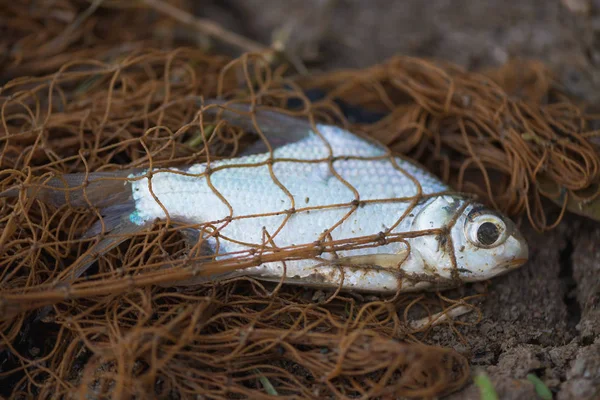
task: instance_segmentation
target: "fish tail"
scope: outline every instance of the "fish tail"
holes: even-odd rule
[[[112,172],[78,173],[66,174],[53,177],[41,183],[27,185],[24,189],[28,197],[33,197],[45,203],[58,207],[68,204],[73,207],[97,207],[102,208],[117,204],[122,204],[132,201],[131,184],[126,178],[133,171],[116,171]],[[18,197],[21,188],[11,188],[0,193],[0,198],[11,198]]]
[[[82,238],[90,238],[99,236],[100,240],[93,245],[68,268],[63,271],[57,278],[59,282],[74,280],[84,274],[96,260],[96,259],[129,238],[134,234],[145,229],[147,225],[134,223],[130,218],[135,209],[135,204],[132,194],[131,180],[126,177],[137,171],[132,170],[122,171],[66,174],[53,177],[39,184],[29,185],[24,189],[28,197],[33,197],[45,203],[58,207],[65,205],[76,207],[98,208],[102,218],[98,221],[84,234]],[[0,197],[14,198],[19,196],[21,188],[11,188],[1,193]]]

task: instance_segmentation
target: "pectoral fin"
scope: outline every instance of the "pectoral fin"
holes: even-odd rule
[[[284,283],[307,287],[334,290],[340,289],[344,291],[354,290],[358,291],[384,294],[396,292],[400,287],[402,291],[409,291],[410,287],[403,288],[400,271],[401,266],[407,258],[408,250],[403,250],[398,253],[392,254],[377,254],[350,256],[323,262],[315,261],[314,265],[299,266],[289,265],[286,271]],[[248,275],[257,279],[272,282],[281,282],[282,268],[271,266],[264,269],[252,269]],[[244,271],[236,271],[242,275]]]
[[[335,260],[335,265],[356,266],[354,267],[367,266],[372,266],[384,268],[399,269],[404,262],[408,257],[409,253],[408,249],[401,249],[397,254],[369,254],[344,257]]]
[[[189,249],[191,259],[210,260],[215,254],[215,243],[214,238],[202,234],[201,230],[193,228],[184,228],[180,230]],[[159,283],[158,286],[165,287],[171,287],[175,286],[180,287],[196,286],[210,282],[215,282],[230,278],[242,276],[246,274],[243,270],[236,270],[215,274],[207,276],[195,276],[187,279],[174,282],[163,283]],[[186,267],[202,267],[202,261],[191,261]],[[172,268],[169,266],[165,266],[160,269],[167,269]]]

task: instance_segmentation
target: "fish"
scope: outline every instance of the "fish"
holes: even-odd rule
[[[67,174],[53,177],[42,185],[26,188],[28,194],[55,206],[92,207],[99,209],[102,217],[84,236],[101,238],[75,263],[79,266],[69,275],[61,275],[61,279],[71,281],[83,275],[98,257],[127,239],[127,235],[143,231],[159,219],[194,227],[183,230],[190,246],[201,244],[202,253],[216,260],[234,261],[242,254],[272,254],[299,247],[317,250],[310,254],[283,260],[270,259],[245,268],[181,281],[176,285],[190,285],[242,276],[268,281],[310,287],[372,293],[391,293],[445,289],[498,276],[525,264],[528,259],[528,245],[516,225],[507,217],[473,200],[469,195],[456,192],[416,162],[394,154],[379,142],[335,125],[316,123],[275,111],[242,104],[226,104],[220,100],[207,100],[202,111],[257,134],[261,138],[237,157],[178,167]],[[19,196],[19,188],[0,193],[0,197]]]

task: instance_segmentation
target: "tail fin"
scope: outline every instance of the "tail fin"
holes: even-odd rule
[[[43,183],[29,186],[25,190],[28,196],[32,196],[44,202],[58,207],[67,204],[73,207],[99,207],[102,219],[94,224],[84,236],[88,238],[101,234],[111,234],[103,237],[57,277],[58,281],[69,281],[77,278],[87,271],[100,255],[104,254],[124,241],[131,235],[144,229],[146,225],[137,225],[128,218],[135,209],[135,204],[132,196],[131,181],[127,180],[127,176],[137,171],[131,170],[123,171],[68,174],[51,178]],[[19,197],[19,188],[12,188],[0,193],[0,197]]]
[[[67,204],[76,207],[106,207],[117,204],[123,204],[131,200],[130,184],[126,179],[133,171],[123,171],[67,174],[53,177],[42,183],[29,186],[25,189],[28,196],[34,197],[44,202],[58,207]],[[19,197],[19,188],[12,188],[0,193],[0,198],[7,197]]]

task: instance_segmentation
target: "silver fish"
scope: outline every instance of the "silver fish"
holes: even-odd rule
[[[308,122],[265,110],[255,112],[254,118],[231,110],[243,110],[241,106],[228,106],[230,111],[221,110],[225,119],[251,130],[257,125],[270,143],[279,143],[271,152],[262,140],[241,157],[198,164],[183,168],[156,169],[152,171],[142,170],[113,173],[90,173],[84,190],[70,190],[68,197],[56,189],[78,187],[87,177],[82,173],[53,178],[36,196],[58,205],[68,200],[74,206],[102,207],[103,224],[97,224],[87,235],[95,235],[102,231],[120,234],[143,230],[158,218],[198,226],[191,236],[191,242],[201,241],[205,252],[214,254],[216,260],[227,260],[257,251],[275,252],[297,246],[319,246],[322,250],[320,255],[282,261],[271,261],[218,276],[213,279],[244,275],[267,281],[281,281],[308,286],[381,293],[439,289],[490,278],[520,266],[527,261],[529,247],[511,220],[463,196],[451,193],[451,189],[430,173],[413,163],[391,154],[384,146],[335,126],[316,124],[316,132]],[[125,240],[108,237],[94,246],[92,253],[101,254]],[[349,243],[370,237],[369,244],[353,248]],[[85,258],[75,277],[83,273],[93,260]],[[218,108],[209,108],[204,112],[215,112]],[[198,283],[194,280],[182,284]]]

